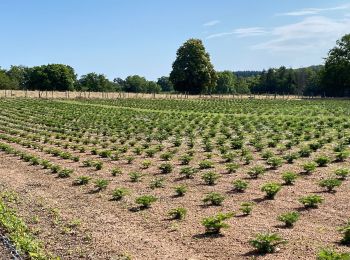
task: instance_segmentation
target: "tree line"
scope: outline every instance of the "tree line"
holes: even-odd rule
[[[172,66],[172,70],[169,76],[164,76],[155,81],[150,81],[140,75],[131,75],[124,79],[116,78],[111,82],[105,75],[92,72],[82,76],[78,79],[77,75],[72,67],[64,64],[51,64],[31,67],[19,66],[12,66],[7,70],[0,68],[0,89],[37,90],[62,91],[82,91],[111,92],[120,91],[140,93],[177,92],[192,94],[274,94],[309,95],[334,96],[350,96],[350,33],[337,40],[336,46],[329,51],[324,65],[313,66],[295,69],[283,67],[259,71],[215,71],[208,54],[201,40],[197,39],[189,39],[178,49],[176,59]]]

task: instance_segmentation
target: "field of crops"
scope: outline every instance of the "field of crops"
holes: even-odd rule
[[[16,192],[24,201],[18,210],[47,250],[65,259],[185,259],[313,259],[319,254],[349,252],[350,236],[350,183],[347,177],[350,173],[350,102],[345,100],[248,100],[212,99],[168,100],[164,99],[72,100],[9,99],[3,98],[0,102],[0,184]],[[36,215],[42,215],[38,221],[31,221]]]

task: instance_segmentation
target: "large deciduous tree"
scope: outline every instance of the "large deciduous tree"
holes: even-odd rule
[[[325,95],[330,96],[350,96],[350,34],[347,34],[337,41],[337,43],[335,47],[329,51],[328,57],[326,58],[324,70],[322,74],[322,84]]]
[[[213,92],[215,88],[217,80],[217,75],[212,64],[211,64],[209,55],[206,51],[204,46],[201,40],[197,39],[188,39],[178,50],[176,59],[173,64],[172,69],[170,76],[170,80],[173,84],[176,91],[183,92],[187,92],[191,94],[209,93],[209,94]]]
[[[218,72],[217,75],[218,76],[216,89],[216,93],[225,94],[231,93],[235,93],[236,91],[235,89],[236,77],[233,72],[229,71],[225,71],[221,72]]]

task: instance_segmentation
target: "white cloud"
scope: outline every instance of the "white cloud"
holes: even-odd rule
[[[273,36],[272,40],[252,46],[253,49],[262,49],[274,51],[308,50],[313,49],[318,49],[322,47],[328,47],[334,45],[335,41],[344,34],[349,32],[350,24],[350,19],[344,18],[341,20],[336,20],[321,16],[314,16],[306,18],[300,22],[283,26],[276,27],[269,33]]]
[[[347,5],[343,5],[327,8],[307,8],[295,11],[288,12],[284,13],[277,14],[277,15],[284,16],[300,16],[311,15],[315,15],[319,14],[323,12],[335,11],[339,10],[343,10],[350,9],[350,4],[345,4]]]
[[[213,20],[208,22],[207,22],[203,24],[203,26],[208,27],[216,25],[220,23],[220,21],[218,20]]]
[[[239,28],[229,32],[225,32],[214,34],[209,35],[206,39],[218,38],[231,35],[237,35],[237,37],[246,37],[262,35],[267,33],[267,32],[264,28],[260,27],[249,27],[247,28]]]

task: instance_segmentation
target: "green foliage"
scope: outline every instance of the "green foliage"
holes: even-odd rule
[[[262,191],[266,193],[266,198],[270,199],[274,199],[275,195],[280,191],[281,187],[281,185],[277,183],[266,183],[268,184],[264,184],[261,188],[261,192]]]
[[[281,244],[282,244],[287,242],[281,238],[278,234],[274,233],[259,233],[261,234],[257,234],[255,238],[249,241],[252,246],[260,253],[262,254],[273,253],[276,251],[277,246]]]
[[[117,200],[117,201],[121,200],[126,196],[130,194],[130,191],[126,188],[120,187],[122,188],[117,188],[113,190],[112,196],[113,200]]]
[[[215,185],[217,180],[220,178],[220,175],[212,171],[211,171],[204,173],[202,176],[203,182],[204,180],[205,184],[210,185]]]
[[[155,196],[151,195],[145,195],[141,196],[137,198],[136,198],[135,202],[141,206],[143,208],[148,208],[150,207],[152,203],[156,202],[158,200]]]
[[[187,92],[191,94],[208,93],[212,93],[216,85],[217,75],[210,61],[209,55],[206,51],[201,40],[195,39],[188,39],[178,50],[176,59],[172,66],[172,70],[170,74],[170,80],[173,84],[176,91],[183,92]]]
[[[106,189],[109,183],[109,181],[104,179],[97,179],[95,182],[95,187],[98,192]]]
[[[212,161],[206,160],[204,160],[199,163],[199,168],[202,169],[209,169],[214,167],[214,165]]]
[[[75,185],[87,185],[91,179],[91,177],[87,176],[79,176],[74,182]]]
[[[250,215],[253,209],[253,206],[256,204],[252,202],[242,202],[240,205],[240,209],[243,213],[245,215]]]
[[[266,171],[265,167],[258,165],[259,166],[255,166],[248,171],[248,175],[252,178],[256,178],[255,179],[262,175]]]
[[[70,177],[70,175],[75,171],[72,169],[63,169],[58,172],[58,177],[61,178],[66,178]]]
[[[164,178],[157,178],[153,180],[152,180],[150,184],[150,187],[151,189],[162,188],[164,187]]]
[[[304,163],[303,168],[305,172],[305,173],[309,174],[315,171],[316,170],[316,166],[317,166],[315,162],[306,162],[308,163]]]
[[[184,196],[187,191],[187,186],[183,185],[180,185],[175,187],[175,192],[177,196]]]
[[[197,169],[190,167],[183,167],[182,169],[181,167],[180,174],[185,176],[185,178],[189,179],[194,177],[194,176],[197,171]]]
[[[193,157],[187,154],[184,155],[179,158],[181,159],[179,159],[182,165],[188,165],[189,163],[193,158]]]
[[[159,167],[159,168],[163,174],[171,173],[173,169],[173,165],[170,163],[162,163]]]
[[[248,182],[247,182],[243,180],[235,180],[234,182],[233,180],[233,184],[232,182],[234,190],[238,192],[244,192],[248,187]]]
[[[232,218],[235,215],[232,213],[218,213],[217,215],[210,217],[205,218],[202,220],[202,224],[205,228],[206,229],[206,233],[211,234],[218,234],[222,228],[228,228],[229,226],[226,222],[225,224],[225,220]]]
[[[324,200],[321,196],[317,195],[309,195],[307,196],[306,196],[299,198],[299,202],[304,205],[305,208],[317,208],[318,206],[318,204],[322,203]]]
[[[339,230],[343,236],[342,241],[341,239],[342,244],[349,245],[350,245],[350,219],[343,227],[339,228]]]
[[[123,173],[121,169],[116,167],[112,168],[111,171],[112,176],[114,176],[114,177],[118,175],[122,175]]]
[[[282,178],[285,184],[288,185],[293,185],[296,180],[298,176],[298,175],[292,172],[286,172],[282,174]]]
[[[318,253],[317,258],[317,260],[350,260],[350,253],[341,253],[334,251],[336,250],[328,249],[323,249]]]
[[[319,167],[323,167],[327,165],[331,160],[326,156],[320,156],[316,158],[315,161]]]
[[[338,179],[330,178],[322,180],[319,182],[319,186],[322,187],[326,188],[328,192],[330,192],[334,191],[335,188],[340,186],[342,183],[342,181]]]
[[[348,176],[350,173],[350,169],[348,168],[340,168],[335,171],[335,175],[339,177],[341,180],[345,180]]]
[[[205,203],[209,203],[211,205],[217,206],[221,205],[225,198],[223,195],[217,192],[210,192],[204,197],[203,202]]]
[[[274,169],[276,169],[281,166],[283,162],[282,158],[277,157],[273,156],[275,157],[272,157],[267,160],[267,164],[271,166]]]
[[[231,174],[236,172],[239,167],[240,166],[236,163],[228,163],[230,164],[226,164],[226,167],[227,173]]]
[[[300,215],[298,212],[288,212],[283,214],[279,216],[278,216],[277,220],[284,222],[286,227],[292,227],[297,220],[299,219]]]
[[[187,213],[187,209],[186,209],[182,207],[178,207],[180,208],[175,208],[170,210],[168,213],[168,215],[174,219],[183,220],[185,218]]]
[[[138,172],[131,172],[129,175],[131,183],[132,182],[140,182],[142,177],[144,176],[140,173]]]

